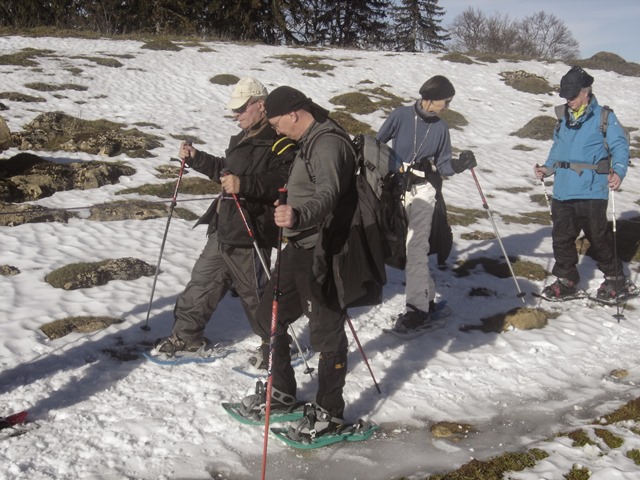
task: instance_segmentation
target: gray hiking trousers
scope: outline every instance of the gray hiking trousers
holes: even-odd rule
[[[190,281],[178,298],[174,310],[174,323],[173,332],[187,342],[200,342],[204,337],[204,330],[220,302],[232,285],[237,292],[253,332],[259,334],[260,330],[256,323],[255,313],[266,284],[267,275],[254,248],[233,247],[219,243],[214,232],[209,237],[203,250],[193,267]],[[270,261],[270,250],[264,250],[263,255],[268,266]]]

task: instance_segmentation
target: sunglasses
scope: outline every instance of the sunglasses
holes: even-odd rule
[[[232,110],[233,113],[239,115],[245,113],[248,108],[254,103],[257,103],[255,102],[251,102],[249,99],[244,105],[238,108]]]

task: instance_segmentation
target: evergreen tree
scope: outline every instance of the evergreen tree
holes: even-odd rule
[[[290,0],[285,2],[287,9],[284,15],[287,21],[287,27],[283,34],[287,41],[309,45],[331,45],[355,48],[360,48],[379,45],[379,39],[384,37],[386,12],[390,4],[389,0]]]
[[[386,25],[384,21],[386,17],[386,11],[389,7],[389,1],[383,0],[326,0],[327,8],[328,44],[344,47],[356,47],[363,48],[369,46],[375,46],[384,35]]]
[[[445,51],[444,43],[450,39],[445,29],[439,25],[444,14],[444,9],[438,5],[438,0],[401,0],[401,4],[395,7],[393,17],[394,21],[391,26],[391,32],[394,38],[395,50],[415,52],[420,51]]]
[[[41,26],[56,26],[55,10],[57,2],[45,2],[41,0],[3,0],[0,4],[0,26],[19,28],[31,28]]]

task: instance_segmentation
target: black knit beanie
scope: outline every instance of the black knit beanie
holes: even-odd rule
[[[307,97],[300,91],[288,86],[280,86],[273,90],[267,97],[265,101],[265,109],[267,118],[271,118],[283,115],[290,112],[302,109],[311,113],[317,121],[326,121],[329,112],[315,103],[311,99]]]
[[[273,90],[267,97],[265,101],[265,107],[267,118],[277,117],[293,111],[298,110],[306,106],[310,106],[312,101],[300,91],[288,86],[280,86]]]
[[[420,94],[424,100],[441,100],[451,98],[455,95],[455,89],[450,81],[445,77],[441,75],[436,75],[427,80],[422,86],[419,91]]]

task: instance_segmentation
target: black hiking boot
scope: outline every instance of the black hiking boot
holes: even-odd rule
[[[627,286],[626,277],[622,274],[617,276],[605,276],[605,279],[596,292],[596,296],[599,300],[610,301],[619,297],[623,297],[627,295]]]
[[[177,333],[173,333],[172,335],[164,339],[160,339],[155,342],[154,349],[156,352],[163,353],[169,356],[173,356],[179,352],[190,352],[195,353],[200,352],[204,352],[207,346],[207,342],[205,340],[195,341],[186,341],[180,338]]]
[[[557,280],[543,289],[542,292],[542,296],[554,300],[561,300],[567,298],[573,298],[577,294],[577,290],[576,283],[570,280],[562,278],[557,278]]]
[[[395,330],[402,332],[410,332],[418,329],[424,326],[429,321],[429,312],[425,312],[418,309],[407,303],[407,310],[404,314],[399,315],[395,325]]]

